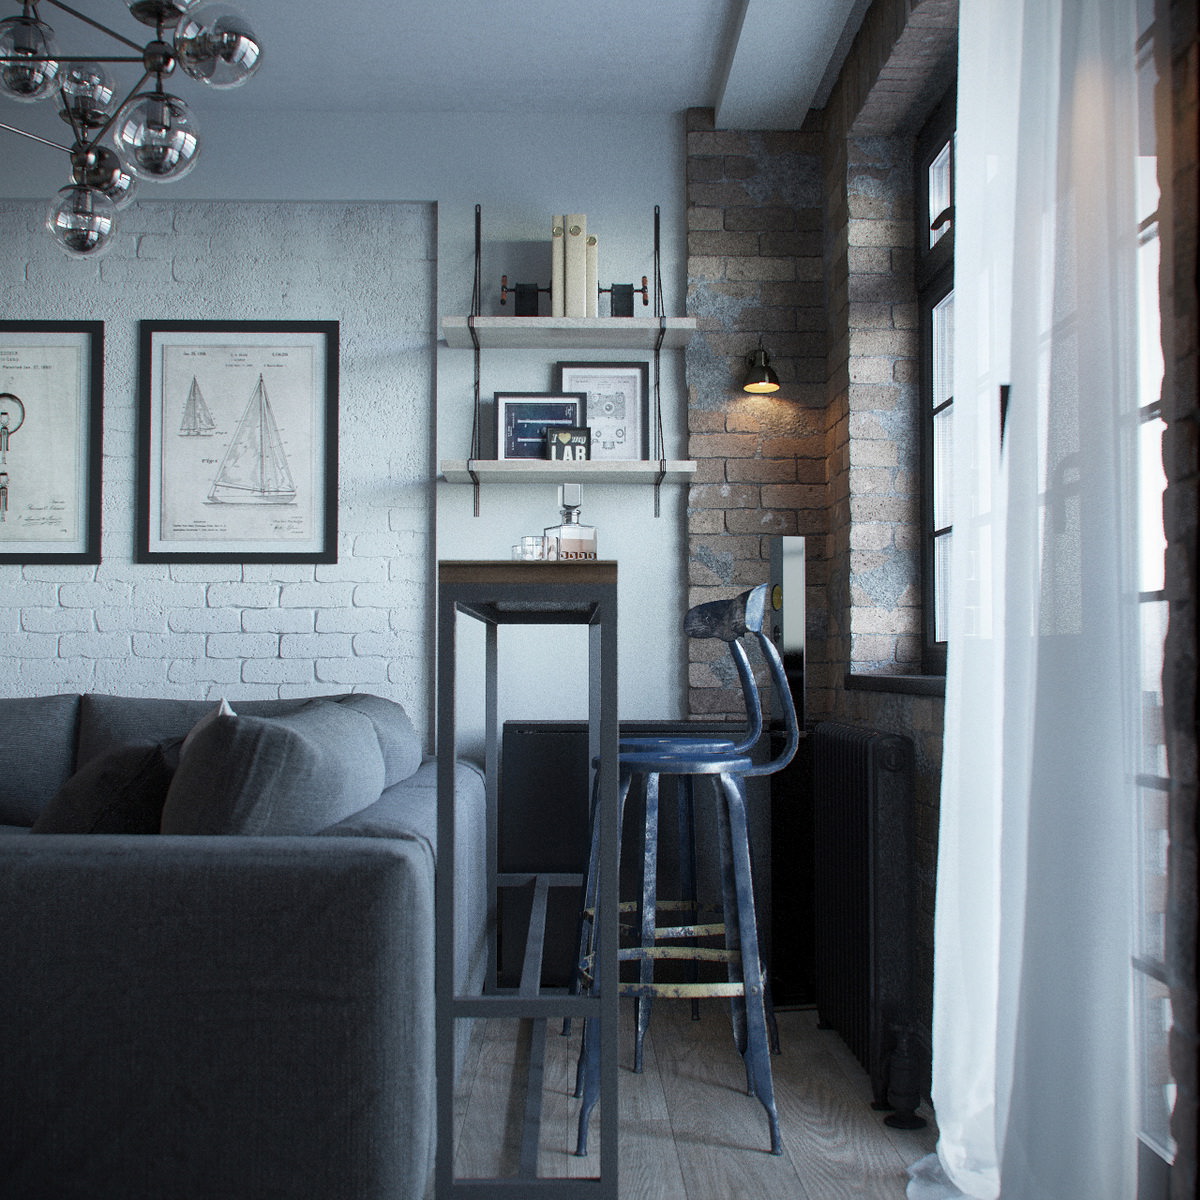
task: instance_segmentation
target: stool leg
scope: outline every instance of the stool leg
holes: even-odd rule
[[[696,863],[694,825],[694,789],[692,776],[678,776],[677,782],[679,866],[681,898],[691,904],[691,922],[700,923],[696,882]],[[699,977],[698,963],[695,959],[687,963],[687,982],[696,983]],[[691,1001],[691,1020],[700,1020],[699,999],[694,997]],[[686,945],[695,947],[696,939],[688,939]]]
[[[774,1096],[762,971],[759,953],[743,780],[739,776],[721,774],[724,803],[719,807],[725,818],[721,821],[723,870],[726,907],[727,946],[740,948],[743,993],[740,1004],[733,1004],[735,1037],[745,1062],[749,1090],[762,1104],[768,1116],[772,1155],[782,1154],[782,1145]],[[737,965],[730,964],[731,978]]]
[[[576,1097],[583,1101],[578,1118],[576,1156],[586,1156],[590,1117],[600,1095],[600,1053],[598,1021],[586,1018],[583,1023],[583,1031],[580,1057],[577,1070]]]
[[[657,909],[657,860],[660,777],[656,774],[648,774],[646,778],[645,821],[640,942],[642,949],[652,948],[656,945]],[[649,1024],[652,1002],[651,996],[638,994],[635,998],[635,1040],[634,1073],[642,1073],[644,1039]],[[639,963],[639,983],[648,985],[654,982],[654,959],[644,956]]]

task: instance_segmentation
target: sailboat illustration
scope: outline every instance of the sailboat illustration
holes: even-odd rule
[[[208,502],[215,503],[280,505],[292,503],[297,493],[261,374],[256,386],[239,423],[233,439],[222,461],[208,496]]]
[[[193,376],[187,399],[185,403],[179,432],[181,436],[210,436],[216,424],[209,410],[199,387],[197,379]]]

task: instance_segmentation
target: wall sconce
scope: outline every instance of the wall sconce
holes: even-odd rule
[[[753,394],[764,394],[776,392],[781,387],[778,378],[771,365],[760,336],[756,350],[746,358],[748,370],[742,386],[743,391]]]

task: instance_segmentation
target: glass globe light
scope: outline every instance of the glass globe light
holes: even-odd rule
[[[89,187],[102,193],[110,199],[118,210],[125,208],[133,201],[136,189],[136,180],[126,169],[115,151],[93,142],[76,142],[71,151],[72,175],[75,183]]]
[[[0,58],[23,60],[0,63],[0,89],[12,98],[24,102],[32,102],[48,96],[54,89],[59,66],[55,58],[57,51],[53,41],[53,30],[34,16],[18,15],[0,21]]]
[[[162,26],[169,27],[175,24],[186,6],[187,0],[126,0],[127,5],[134,17],[143,23],[152,27]]]
[[[73,119],[84,128],[97,128],[103,124],[112,109],[114,97],[114,89],[107,73],[100,64],[92,62],[68,63],[58,77],[60,89],[58,93],[60,116],[69,122]]]
[[[108,249],[116,227],[115,208],[112,201],[100,191],[81,184],[73,184],[62,188],[47,209],[46,226],[62,250],[71,257],[96,257]]]
[[[195,122],[187,106],[178,98],[160,91],[142,93],[132,98],[120,113],[114,125],[113,134],[119,153],[130,171],[139,178],[163,181],[179,179],[195,165],[200,149]]]
[[[99,189],[113,204],[118,212],[128,207],[136,198],[138,187],[138,180],[120,165],[116,172],[110,179],[108,183]]]
[[[245,17],[233,9],[218,3],[196,3],[188,6],[176,27],[174,44],[177,60],[187,74],[216,88],[229,88],[238,86],[256,72],[261,62],[262,48]]]

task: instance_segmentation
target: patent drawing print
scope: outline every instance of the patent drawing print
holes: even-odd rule
[[[560,390],[586,393],[587,423],[591,430],[591,460],[643,460],[649,458],[649,399],[647,362],[596,362],[558,362],[555,366],[555,384]]]
[[[100,559],[100,493],[103,332],[102,322],[0,322],[0,561],[97,563]]]
[[[196,377],[194,375],[184,407],[179,430],[180,436],[211,436],[216,424],[205,402]]]
[[[139,561],[262,561],[331,562],[336,556],[337,411],[337,323],[165,323],[143,322],[141,376]]]

